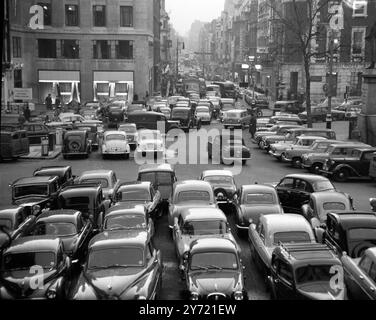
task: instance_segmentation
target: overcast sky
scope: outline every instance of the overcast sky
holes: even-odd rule
[[[209,22],[218,17],[219,17],[224,8],[224,4],[225,0],[166,0],[166,10],[170,16],[171,22],[175,30],[177,30],[180,35],[184,36],[189,30],[191,25],[195,20],[199,20],[205,22]]]

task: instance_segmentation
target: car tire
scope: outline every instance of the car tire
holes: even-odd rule
[[[291,162],[292,167],[296,168],[300,168],[302,163],[302,159],[300,157],[296,157],[292,159],[292,164]]]
[[[80,150],[82,145],[80,141],[74,140],[72,141],[70,141],[68,145],[70,150],[76,151]]]
[[[342,183],[347,181],[349,177],[349,171],[347,169],[343,168],[344,169],[339,169],[334,175],[334,177],[333,177],[336,182],[340,182]]]

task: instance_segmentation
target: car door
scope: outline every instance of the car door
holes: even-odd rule
[[[312,187],[308,181],[301,179],[295,179],[295,182],[294,187],[290,195],[291,197],[291,207],[293,211],[294,212],[301,213],[301,207],[309,202],[311,193],[313,191]]]
[[[287,300],[289,299],[293,299],[294,297],[293,272],[291,266],[281,260],[277,260],[276,273],[275,286],[276,294],[279,299],[283,299]]]
[[[295,179],[293,178],[284,178],[277,186],[276,188],[280,201],[285,212],[289,212],[289,211],[293,205],[292,193],[294,188],[295,183]]]
[[[182,233],[184,225],[184,221],[181,215],[180,215],[178,219],[178,221],[176,225],[174,223],[173,234],[173,238],[175,243],[176,251],[177,255],[179,256],[182,251],[184,254],[184,244],[183,237]]]
[[[360,160],[356,165],[356,169],[360,176],[367,177],[369,176],[370,167],[371,161],[373,157],[373,152],[376,150],[371,150],[373,151],[367,151],[363,152],[362,156],[361,156]]]

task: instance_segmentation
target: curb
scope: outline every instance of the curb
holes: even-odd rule
[[[39,156],[41,157],[26,157],[28,156],[21,157],[18,159],[29,160],[51,160],[55,159],[61,155],[62,153],[63,152],[58,152],[58,153],[52,156],[45,157]]]

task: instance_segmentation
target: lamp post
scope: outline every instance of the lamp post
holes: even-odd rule
[[[333,85],[333,63],[334,49],[334,45],[338,45],[339,41],[337,41],[339,40],[334,38],[333,32],[330,33],[329,46],[329,52],[330,56],[329,61],[329,67],[328,88],[328,112],[326,118],[326,128],[331,130],[332,126],[332,105]]]
[[[185,46],[183,41],[179,41],[179,38],[177,38],[177,42],[176,57],[176,76],[178,79],[179,71],[179,45],[182,44],[183,44],[183,51],[185,48]]]

